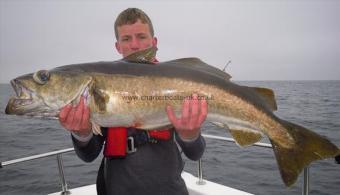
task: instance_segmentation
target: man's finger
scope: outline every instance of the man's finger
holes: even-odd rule
[[[191,111],[189,119],[190,121],[189,120],[190,128],[193,129],[199,127],[199,124],[197,124],[198,120],[199,112],[199,102],[197,96],[197,94],[193,94],[193,98],[191,102]]]
[[[72,106],[71,110],[70,110],[68,115],[64,124],[65,124],[65,127],[69,130],[74,130],[73,127],[73,123],[75,112],[75,108]]]
[[[68,105],[64,106],[61,110],[59,114],[59,119],[60,123],[66,122],[65,121],[72,107],[69,103]]]
[[[200,109],[201,109],[200,113],[198,117],[198,124],[201,125],[205,120],[207,116],[208,109],[208,105],[206,100],[204,99],[202,99],[200,103]]]
[[[72,129],[77,130],[81,129],[81,125],[83,116],[84,106],[84,98],[82,97],[81,96],[79,104],[75,108],[73,123]]]
[[[90,123],[89,119],[90,115],[90,111],[88,107],[86,106],[84,106],[83,119],[82,117],[81,129],[84,130],[89,129],[90,127]]]
[[[166,110],[168,118],[173,125],[176,126],[177,126],[178,120],[176,116],[172,107],[173,106],[168,105],[167,107],[166,105]]]
[[[187,124],[188,122],[190,111],[190,101],[188,96],[187,99],[186,97],[182,105],[182,112],[181,119],[182,123]]]

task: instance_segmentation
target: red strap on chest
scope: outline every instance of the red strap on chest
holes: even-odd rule
[[[166,129],[164,130],[152,130],[148,131],[149,136],[158,140],[169,140],[171,138],[171,134],[170,130]]]
[[[127,128],[125,127],[110,127],[112,128],[108,128],[106,138],[104,149],[104,156],[107,157],[125,157],[126,155],[127,141]],[[152,138],[159,140],[169,140],[171,137],[171,131],[167,129],[163,130],[152,130],[148,131],[149,136]]]
[[[106,138],[104,149],[104,156],[107,157],[123,157],[126,155],[127,139],[127,128],[123,127],[110,127],[112,128],[108,128]]]

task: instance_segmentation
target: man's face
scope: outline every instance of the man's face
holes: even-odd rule
[[[156,47],[157,45],[157,39],[156,37],[152,37],[150,31],[148,24],[144,24],[139,20],[137,20],[137,22],[133,24],[129,24],[120,26],[117,28],[118,34],[118,39],[115,45],[118,52],[124,56],[122,57],[125,57],[135,52],[149,48],[153,46]]]

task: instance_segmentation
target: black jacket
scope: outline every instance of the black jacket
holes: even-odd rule
[[[118,195],[132,195],[136,194],[140,195],[144,194],[153,195],[184,195],[189,193],[181,176],[183,168],[183,163],[181,155],[176,143],[177,142],[186,156],[192,160],[198,160],[203,154],[205,147],[205,142],[202,136],[191,142],[185,142],[181,140],[174,130],[173,139],[166,141],[160,141],[155,144],[147,144],[139,147],[135,153],[129,154],[123,159],[115,159],[103,158],[102,162],[99,169],[97,179],[97,190],[98,194]],[[105,140],[106,128],[101,128],[104,136],[94,135],[86,145],[85,145],[72,136],[73,143],[77,156],[86,162],[90,162],[97,158],[101,151]]]

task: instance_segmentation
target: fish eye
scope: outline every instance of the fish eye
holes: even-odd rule
[[[47,83],[50,77],[50,75],[48,71],[46,70],[40,70],[36,72],[33,75],[33,80],[37,83],[42,85]]]

